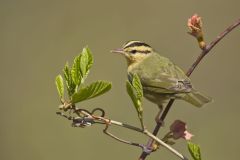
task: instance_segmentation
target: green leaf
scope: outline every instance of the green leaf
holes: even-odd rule
[[[193,143],[189,142],[188,143],[188,149],[191,155],[194,160],[201,160],[201,156],[200,147],[197,145]]]
[[[80,68],[82,79],[81,78],[81,83],[83,83],[88,75],[89,73],[89,71],[93,63],[93,59],[90,49],[87,47],[85,47],[82,52],[81,54],[80,61]]]
[[[55,82],[56,84],[59,96],[62,97],[64,96],[64,88],[63,79],[61,75],[58,75],[56,78]]]
[[[103,94],[110,90],[111,88],[111,83],[104,81],[96,81],[98,82],[93,82],[93,83],[85,87],[81,88],[78,92],[73,94],[72,97],[72,103],[75,103],[80,102],[84,100],[90,99]]]
[[[133,77],[132,84],[136,92],[136,94],[137,98],[141,100],[143,96],[143,92],[142,85],[140,79],[137,74],[134,74]]]
[[[73,81],[76,86],[79,86],[82,78],[81,73],[81,69],[80,65],[81,55],[80,55],[76,57],[75,57],[72,67],[71,72],[71,76]]]
[[[69,97],[75,92],[75,88],[76,86],[73,81],[72,78],[71,70],[68,65],[68,64],[67,62],[63,70],[64,74],[64,77],[66,81],[66,84]]]
[[[136,86],[135,87],[128,81],[127,80],[126,85],[127,92],[131,99],[137,112],[138,112],[138,116],[141,120],[142,118],[143,111],[142,104],[142,100],[141,98],[143,97],[139,96],[142,91],[141,91],[137,89],[135,89],[139,87],[136,87],[137,83],[133,84]]]
[[[134,88],[130,82],[128,81],[126,81],[126,86],[127,92],[131,99],[137,111],[140,110],[138,108],[140,107],[138,101],[138,100],[134,92],[135,92],[134,89]]]

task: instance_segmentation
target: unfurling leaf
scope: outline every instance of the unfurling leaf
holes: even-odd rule
[[[58,75],[56,78],[55,82],[56,84],[59,96],[62,97],[64,96],[64,88],[63,79],[61,75]]]
[[[79,86],[82,78],[81,73],[80,63],[81,55],[80,55],[76,57],[75,57],[72,67],[71,72],[71,76],[73,81],[76,86]]]
[[[126,83],[126,86],[128,94],[130,97],[134,105],[136,110],[138,113],[139,118],[142,119],[143,110],[142,106],[142,102],[143,92],[141,82],[138,76],[136,75],[137,74],[133,75],[132,83],[131,84],[128,80]]]
[[[136,93],[138,99],[142,99],[143,95],[143,91],[141,82],[138,76],[136,75],[138,74],[134,74],[133,77],[132,84],[136,92]]]
[[[73,83],[74,81],[75,87],[75,92],[77,92],[78,88],[84,81],[86,79],[90,69],[93,63],[93,58],[91,53],[89,49],[90,48],[86,48],[88,47],[84,48],[82,52],[79,56],[75,57],[72,67],[71,72],[71,76]]]
[[[191,155],[194,160],[201,160],[201,156],[200,147],[197,145],[193,143],[189,142],[188,143],[188,149]]]
[[[72,76],[71,70],[68,65],[68,64],[67,62],[63,70],[64,74],[64,77],[66,81],[66,84],[69,97],[70,96],[75,92],[75,88],[76,86],[73,81]]]
[[[82,79],[81,78],[81,83],[83,83],[89,73],[89,71],[93,63],[93,59],[90,49],[87,47],[85,47],[82,52],[80,56],[80,72]]]
[[[126,86],[128,94],[130,97],[137,111],[140,110],[138,108],[140,107],[138,101],[138,100],[135,95],[134,91],[134,87],[132,85],[128,80],[126,83]]]
[[[111,83],[104,81],[96,81],[98,82],[93,82],[93,83],[87,86],[82,88],[77,92],[72,95],[72,103],[75,103],[80,102],[84,100],[90,99],[103,94],[110,90],[111,88]]]

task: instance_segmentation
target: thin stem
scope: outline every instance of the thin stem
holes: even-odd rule
[[[187,160],[187,158],[170,146],[163,141],[161,140],[151,133],[146,129],[141,129],[137,127],[126,124],[113,120],[108,119],[104,117],[92,115],[87,112],[88,111],[83,110],[79,111],[84,115],[91,119],[95,121],[99,121],[106,125],[105,129],[103,131],[105,134],[120,142],[131,145],[136,146],[142,148],[144,152],[150,151],[149,150],[149,148],[145,146],[138,143],[133,142],[122,139],[109,132],[108,133],[108,129],[111,124],[122,127],[139,132],[144,134],[155,141],[162,146],[170,151],[181,159],[183,160]],[[64,114],[60,114],[61,115],[69,119],[69,117],[65,116]],[[75,118],[70,118],[72,119],[74,119]],[[56,113],[58,114],[60,113]]]
[[[188,76],[190,76],[195,69],[201,61],[209,52],[213,47],[229,33],[235,28],[240,25],[240,19],[239,19],[236,21],[222,32],[222,33],[218,35],[215,40],[213,40],[210,44],[206,46],[206,48],[202,50],[201,54],[199,55],[197,59],[192,65],[189,69],[186,74]],[[174,101],[172,98],[167,105],[160,118],[161,121],[164,121],[171,107],[174,102]],[[157,123],[152,134],[156,136],[158,133],[162,125],[162,123]],[[142,152],[139,158],[139,160],[145,160],[145,158],[150,154],[148,153]],[[148,146],[151,146],[152,144],[153,143],[148,143]],[[152,142],[151,138],[148,142]]]
[[[113,120],[111,120],[111,124],[118,126],[119,126],[132,130],[139,132],[143,132],[143,129],[137,127],[127,124]]]
[[[208,45],[206,47],[201,53],[197,59],[192,65],[189,69],[186,74],[188,76],[190,76],[195,69],[201,61],[205,55],[207,55],[208,52],[221,40],[229,33],[235,28],[240,25],[240,19],[238,19],[238,20],[227,28],[220,34],[219,35],[219,36]]]
[[[139,147],[143,149],[144,149],[143,146],[138,143],[136,143],[122,139],[118,137],[107,131],[109,127],[109,126],[111,123],[110,119],[109,121],[106,121],[105,125],[106,123],[106,125],[105,129],[103,131],[105,134],[120,142],[131,145]],[[121,123],[118,123],[116,124],[120,124]],[[121,126],[123,125],[119,125]]]
[[[150,132],[146,130],[145,129],[144,133],[153,139],[166,148],[181,159],[184,160],[188,160],[188,158],[187,158],[177,151],[170,146],[168,145],[164,142],[158,138]]]
[[[140,118],[140,122],[142,130],[146,129],[145,128],[143,120],[143,118]]]
[[[133,130],[143,133],[158,143],[162,146],[167,149],[171,152],[177,156],[181,159],[184,160],[189,160],[179,152],[170,146],[154,135],[146,129],[142,130],[141,129],[130,125],[124,124],[120,122],[111,120],[110,123],[106,124],[106,128],[104,129],[104,133],[105,133],[115,139],[121,142],[131,145],[137,146],[142,148],[142,145],[121,139],[114,135],[108,132],[107,131],[108,128],[110,124],[112,124],[123,127]],[[148,149],[148,146],[147,147]]]
[[[164,110],[160,118],[160,121],[158,122],[163,122],[167,115],[173,103],[174,103],[174,99],[171,99]],[[157,123],[152,133],[156,136],[159,131],[161,126],[162,126],[162,123]],[[140,160],[144,160],[147,156],[149,153],[143,152],[142,153],[139,159]],[[151,139],[149,139],[147,145],[148,147],[152,146],[152,145],[154,141]]]

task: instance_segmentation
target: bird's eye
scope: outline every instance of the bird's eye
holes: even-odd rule
[[[133,54],[134,54],[138,51],[136,50],[131,50],[130,52]]]

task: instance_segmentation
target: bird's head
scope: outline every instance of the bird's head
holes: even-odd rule
[[[150,45],[149,45],[145,43],[140,41],[128,41],[128,42],[124,44],[122,48],[117,49],[110,51],[114,53],[119,53],[125,56],[127,60],[128,64],[129,65],[140,62],[147,57],[153,53],[153,50]]]

